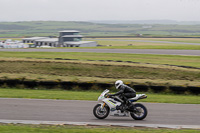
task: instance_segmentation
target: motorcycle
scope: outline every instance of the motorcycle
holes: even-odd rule
[[[99,103],[93,108],[93,113],[96,118],[101,119],[105,119],[110,113],[110,116],[128,117],[129,117],[129,113],[133,119],[138,120],[142,120],[146,117],[148,112],[146,107],[142,104],[141,103],[137,103],[133,104],[133,102],[135,102],[141,99],[143,99],[147,98],[147,95],[143,94],[138,94],[134,97],[133,98],[129,98],[128,100],[131,104],[131,106],[126,105],[122,104],[123,102],[120,98],[119,96],[114,96],[110,97],[107,95],[109,91],[108,89],[104,90],[98,98]]]

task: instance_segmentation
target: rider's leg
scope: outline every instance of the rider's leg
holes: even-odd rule
[[[137,95],[134,93],[126,93],[124,94],[125,98],[125,102],[127,106],[128,104],[128,107],[131,107],[132,105],[130,101],[127,99],[135,97]]]
[[[120,96],[119,94],[119,98],[118,96],[120,103],[121,101],[121,105],[118,107],[116,108],[120,110],[121,110],[122,114],[125,110],[125,106],[126,104],[124,99],[124,95],[122,93]]]
[[[129,108],[133,105],[132,104],[128,99],[136,96],[136,94],[134,93],[126,93],[122,94],[120,98],[123,100],[122,105],[121,103],[120,109],[122,112],[128,108]],[[127,105],[127,106],[126,107],[126,105]]]

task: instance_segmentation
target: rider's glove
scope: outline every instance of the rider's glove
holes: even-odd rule
[[[107,96],[114,96],[111,94],[107,94]]]

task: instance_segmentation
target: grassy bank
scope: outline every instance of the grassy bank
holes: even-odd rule
[[[115,78],[124,79],[124,78],[131,79],[161,79],[182,80],[187,80],[185,79],[194,80],[200,80],[200,71],[190,71],[180,70],[176,69],[176,70],[165,68],[156,68],[155,72],[155,68],[138,66],[109,65],[99,64],[74,63],[66,62],[45,62],[39,61],[41,62],[35,61],[36,62],[22,61],[2,61],[0,64],[1,73],[11,73],[11,74],[15,73],[19,74],[20,73],[41,74],[48,75],[71,76],[75,76],[94,77],[111,78]]]
[[[152,79],[157,80],[155,79],[178,80],[188,80],[192,81],[196,80],[200,80],[200,70],[196,69],[185,69],[177,67],[164,66],[143,64],[135,64],[119,63],[99,62],[79,62],[73,61],[75,62],[65,61],[61,62],[57,61],[47,60],[21,60],[9,59],[7,60],[5,59],[0,61],[0,71],[1,73],[20,74],[26,73],[33,74],[50,75],[49,76],[53,75],[62,76],[68,76],[91,77],[111,78],[132,79]]]
[[[95,91],[76,91],[58,90],[39,90],[21,89],[16,89],[4,88],[0,88],[0,97],[3,98],[22,98],[41,99],[55,99],[74,100],[89,100],[96,101],[98,97],[101,93],[102,92],[97,90]],[[181,95],[165,94],[147,93],[148,97],[147,99],[139,100],[142,102],[162,103],[169,103],[188,104],[200,104],[199,98],[198,94],[197,96],[191,95]],[[139,94],[143,92],[137,92]],[[110,93],[115,93],[111,91]]]
[[[186,130],[168,129],[158,129],[140,128],[132,128],[116,127],[112,127],[94,126],[81,126],[63,125],[33,125],[11,124],[1,124],[0,127],[1,133],[69,133],[108,133],[106,132],[113,133],[122,133],[120,132],[127,133],[133,132],[136,133],[195,133],[200,132],[197,130]]]
[[[97,82],[104,83],[113,82],[118,79],[122,79],[126,82],[133,82],[139,84],[143,84],[170,85],[193,86],[200,86],[200,69],[190,68],[191,67],[200,67],[200,56],[182,56],[160,55],[151,55],[129,54],[88,53],[79,53],[45,52],[0,52],[0,74],[1,72],[0,79],[17,79],[40,80],[38,81],[47,80],[54,80],[52,81],[60,80],[64,81]]]

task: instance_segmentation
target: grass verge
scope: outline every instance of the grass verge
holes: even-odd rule
[[[46,58],[53,59],[57,58],[66,59],[71,59],[85,61],[89,60],[96,61],[102,60],[113,61],[124,61],[122,62],[129,61],[141,63],[160,64],[178,65],[185,66],[200,67],[200,56],[191,56],[171,55],[160,55],[140,54],[135,54],[115,53],[93,53],[73,52],[0,52],[0,55],[1,59],[6,58]]]
[[[88,81],[89,79],[94,82],[108,82],[112,80],[112,82],[117,79],[123,79],[124,81],[131,82],[145,83],[149,82],[153,83],[162,84],[183,85],[186,86],[190,85],[191,86],[198,86],[200,78],[200,70],[198,69],[187,68],[183,68],[161,65],[142,64],[126,63],[120,63],[114,62],[116,63],[104,62],[92,62],[76,61],[72,62],[68,61],[42,60],[13,59],[9,60],[0,60],[0,67],[1,79],[19,79],[24,78],[22,79],[43,80],[55,80],[59,79],[63,81]]]
[[[101,47],[96,47],[96,49],[166,49],[183,50],[200,50],[200,45],[196,45],[180,44],[171,44],[161,43],[163,42],[159,43],[145,42],[139,42],[123,41],[113,41],[105,40],[107,41],[101,40],[97,40],[97,43],[103,46]]]
[[[0,89],[0,97],[3,98],[22,98],[41,99],[55,99],[74,100],[89,100],[96,101],[98,97],[101,93],[100,91],[80,91],[52,90],[38,90],[20,89],[1,88]],[[147,93],[148,97],[147,99],[139,100],[142,102],[162,103],[169,103],[188,104],[200,104],[199,96],[189,95],[181,95],[165,94]],[[143,92],[138,92],[138,94],[141,93]]]
[[[117,79],[121,79],[127,82],[133,82],[143,84],[166,85],[164,84],[187,86],[199,86],[200,74],[200,69],[196,69],[192,67],[200,67],[200,56],[180,56],[158,55],[117,54],[86,53],[82,53],[42,52],[0,52],[1,57],[0,60],[0,79],[21,79],[42,80],[60,80],[64,81],[97,82],[113,82]],[[185,68],[172,65],[190,66]],[[75,59],[73,60],[67,60],[69,59]],[[42,58],[44,59],[37,59]]]
[[[122,133],[120,132],[127,133],[133,132],[136,133],[199,133],[199,130],[186,130],[168,129],[160,129],[142,128],[135,128],[113,127],[95,126],[82,126],[64,125],[32,125],[14,124],[0,124],[0,129],[1,133]]]
[[[0,72],[3,73],[15,73],[19,74],[20,73],[41,74],[49,75],[68,76],[77,76],[92,77],[113,78],[118,78],[123,79],[121,78],[134,79],[161,79],[182,80],[200,80],[200,70],[198,71],[190,71],[166,68],[157,68],[138,66],[129,66],[113,65],[95,64],[77,63],[73,63],[67,62],[69,63],[49,62],[39,62],[19,61],[2,61],[4,62],[0,62],[1,66],[0,67]]]
[[[121,79],[126,82],[153,85],[170,85],[193,86],[199,86],[200,76],[200,70],[196,68],[189,68],[192,67],[200,67],[200,56],[183,56],[161,55],[151,55],[129,54],[90,53],[82,53],[48,52],[0,52],[1,59],[0,60],[0,67],[1,79],[16,79],[44,81],[53,80],[66,81],[89,82],[113,82],[117,79]],[[191,66],[188,68],[173,66],[168,66],[172,65]],[[44,59],[37,59],[42,58]]]
[[[104,49],[102,48],[113,49],[168,49],[187,50],[200,50],[200,45],[183,44],[186,43],[200,43],[200,40],[195,38],[99,38],[97,39],[90,39],[91,41],[95,41],[100,45],[102,45],[102,47],[95,47],[97,48]]]

